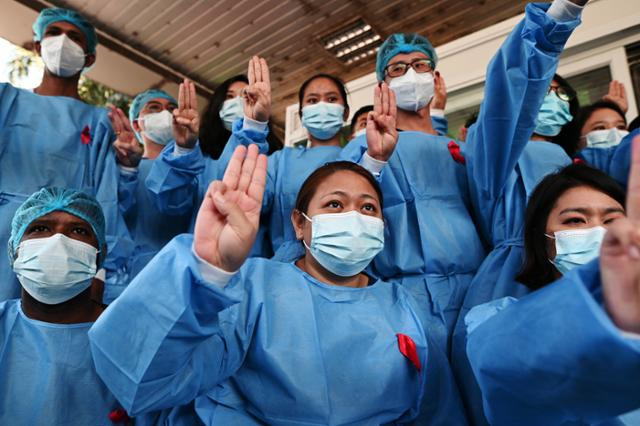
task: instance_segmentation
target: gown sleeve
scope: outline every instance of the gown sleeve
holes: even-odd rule
[[[125,170],[119,167],[118,172],[119,172],[118,191],[118,201],[120,212],[126,219],[132,212],[134,210],[137,203],[136,196],[136,191],[138,183],[138,177],[139,173],[138,170]]]
[[[581,267],[577,267],[558,281],[511,304],[476,327],[468,336],[467,351],[472,368],[483,394],[485,412],[490,423],[494,425],[527,425],[560,424],[580,421],[594,424],[605,421],[640,407],[640,394],[637,387],[640,382],[640,340],[625,337],[612,322],[603,308],[600,282],[599,259]]]
[[[191,250],[193,239],[192,235],[180,235],[170,242],[134,280],[121,296],[104,312],[89,332],[91,348],[97,373],[131,416],[185,404],[212,388],[235,372],[241,364],[251,339],[253,322],[245,321],[251,308],[237,309],[244,296],[241,273],[236,274],[226,286],[210,282],[202,276],[199,263]]]
[[[556,22],[545,13],[549,5],[531,4],[526,7],[525,17],[512,31],[488,66],[485,90],[485,98],[481,106],[477,122],[470,127],[465,146],[467,173],[474,203],[483,224],[491,224],[493,205],[501,195],[508,178],[514,170],[524,148],[529,141],[534,128],[538,113],[558,64],[558,59],[568,38],[580,23],[580,19],[564,22]]]

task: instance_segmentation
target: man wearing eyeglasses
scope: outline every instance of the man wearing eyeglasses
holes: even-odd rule
[[[436,135],[431,119],[430,105],[434,95],[436,77],[434,72],[437,61],[437,55],[429,40],[419,34],[393,34],[386,41],[378,55],[376,66],[378,81],[385,81],[395,93],[398,107],[397,122],[398,129],[408,131],[413,130]]]

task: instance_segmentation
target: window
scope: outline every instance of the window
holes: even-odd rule
[[[599,100],[608,93],[609,88],[609,84],[612,80],[610,66],[605,66],[566,78],[566,79],[576,92],[580,105],[585,106],[589,105]]]
[[[629,65],[629,70],[631,75],[633,86],[633,92],[635,93],[635,97],[636,105],[640,105],[640,42],[626,47],[627,58]],[[626,92],[630,93],[629,88]]]

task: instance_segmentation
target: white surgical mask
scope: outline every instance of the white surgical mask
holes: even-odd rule
[[[356,275],[362,271],[383,248],[384,244],[384,223],[380,218],[364,215],[354,210],[344,213],[319,214],[310,218],[303,213],[304,217],[312,223],[312,234],[310,246],[303,242],[313,256],[325,269],[339,276],[347,277]]]
[[[592,148],[606,148],[618,145],[625,136],[629,134],[629,132],[625,130],[621,130],[617,128],[610,128],[610,129],[590,131],[586,136],[585,135],[587,147]]]
[[[354,139],[360,136],[365,135],[366,135],[366,128],[364,128],[358,131],[354,134]]]
[[[416,73],[413,68],[409,68],[406,73],[402,76],[391,79],[389,86],[395,93],[398,108],[408,111],[417,111],[425,107],[431,100],[434,94],[434,77],[431,72],[423,73]]]
[[[42,59],[46,67],[51,73],[64,78],[72,76],[80,72],[84,67],[86,60],[86,56],[82,47],[65,35],[61,34],[62,35],[46,37],[41,41],[41,53]]]
[[[555,240],[556,255],[554,259],[549,261],[564,275],[576,266],[583,265],[587,263],[598,256],[601,244],[606,233],[606,229],[601,226],[591,228],[564,230],[554,232],[554,236],[544,235]]]
[[[239,96],[225,101],[224,102],[219,112],[219,116],[223,122],[224,126],[228,131],[232,131],[232,127],[234,122],[244,116],[244,102],[243,98]]]
[[[139,118],[139,120],[144,120],[144,129],[141,134],[158,144],[163,146],[169,143],[173,138],[173,117],[172,113],[166,110],[160,111],[162,112],[148,114]]]
[[[58,233],[50,237],[25,240],[18,245],[18,255],[13,264],[13,270],[25,291],[35,299],[46,304],[58,304],[72,299],[90,286],[93,278],[96,274],[98,250],[89,244],[70,238]]]

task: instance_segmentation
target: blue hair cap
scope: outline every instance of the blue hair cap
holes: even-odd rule
[[[88,53],[95,55],[97,43],[97,37],[94,26],[80,14],[72,10],[61,8],[47,8],[42,10],[32,27],[34,34],[34,41],[42,41],[47,28],[52,24],[56,22],[65,21],[74,25],[84,33],[86,38]]]

